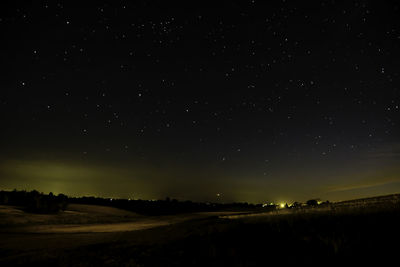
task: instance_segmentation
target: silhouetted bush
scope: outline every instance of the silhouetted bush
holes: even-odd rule
[[[68,197],[62,194],[55,196],[52,192],[47,195],[34,190],[30,192],[13,190],[14,191],[0,191],[0,204],[4,204],[18,206],[22,207],[25,211],[35,213],[56,213],[67,208],[68,202]]]
[[[298,202],[294,202],[291,206],[290,208],[301,208],[302,206],[302,204]]]
[[[317,206],[318,205],[318,201],[315,199],[310,199],[312,200],[309,200],[305,203],[309,206]]]

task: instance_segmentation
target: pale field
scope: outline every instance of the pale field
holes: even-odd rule
[[[90,205],[70,204],[67,210],[56,214],[40,214],[26,213],[17,207],[0,205],[0,225],[7,226],[39,225],[48,224],[79,224],[102,223],[107,223],[136,220],[144,217],[135,213],[110,207]]]
[[[145,216],[132,212],[111,207],[91,205],[71,204],[66,211],[55,214],[37,214],[27,213],[21,210],[17,207],[0,205],[0,250],[14,250],[14,249],[30,251],[42,248],[71,248],[85,245],[108,242],[126,238],[126,233],[153,228],[170,225],[192,220],[223,216],[227,215],[240,214],[240,212],[204,212],[162,216]]]
[[[260,210],[250,212],[210,212],[160,216],[145,216],[131,212],[108,207],[85,205],[71,205],[67,211],[54,215],[42,215],[25,213],[16,207],[0,206],[0,266],[51,266],[215,266],[265,266],[272,259],[279,259],[282,265],[296,266],[301,263],[325,265],[327,259],[336,266],[351,262],[358,266],[362,258],[367,264],[379,259],[377,266],[387,266],[382,261],[383,256],[393,261],[398,254],[399,247],[396,242],[400,239],[400,208],[399,197],[390,197],[352,201],[326,206],[279,210],[267,213]]]

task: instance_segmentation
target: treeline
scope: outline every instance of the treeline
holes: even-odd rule
[[[57,195],[57,196],[52,193],[46,194],[40,193],[35,190],[28,192],[24,190],[22,191],[12,190],[14,191],[0,191],[0,204],[10,205],[22,207],[25,211],[33,213],[45,213],[43,214],[52,213],[56,213],[67,208],[68,202],[68,197],[62,194]]]
[[[29,192],[13,190],[14,191],[0,191],[0,204],[12,205],[22,207],[25,211],[35,213],[56,213],[65,209],[69,203],[108,206],[127,210],[145,215],[163,215],[183,213],[211,211],[228,210],[253,210],[257,208],[261,208],[265,211],[261,204],[237,203],[222,204],[220,203],[204,203],[188,201],[180,201],[173,199],[167,198],[163,200],[142,200],[118,199],[94,197],[69,197],[63,194],[55,195],[52,193],[46,194],[40,193],[35,190]]]
[[[69,203],[109,206],[131,211],[134,212],[145,215],[163,215],[196,212],[212,211],[227,210],[247,210],[261,207],[261,204],[237,203],[222,204],[220,203],[204,203],[188,201],[180,201],[173,199],[167,198],[163,200],[142,200],[116,199],[92,197],[81,197],[69,198]]]
[[[312,199],[304,203],[295,202],[291,205],[285,204],[284,207],[274,204],[265,205],[259,204],[253,204],[245,202],[223,204],[221,203],[210,203],[186,201],[180,201],[173,199],[167,198],[163,200],[142,200],[120,199],[93,197],[69,197],[63,194],[55,195],[52,193],[46,194],[40,193],[35,190],[29,192],[25,191],[18,191],[14,189],[13,191],[0,191],[0,204],[12,205],[22,207],[25,211],[35,213],[56,213],[65,209],[69,203],[108,206],[127,210],[145,215],[163,215],[183,213],[211,211],[227,211],[231,210],[238,211],[250,211],[259,210],[264,212],[276,210],[280,208],[291,208],[300,209],[310,207],[330,205],[329,201],[323,202],[317,199]]]

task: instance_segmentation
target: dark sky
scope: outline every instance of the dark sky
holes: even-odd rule
[[[170,1],[99,1],[75,4],[70,1],[1,1],[0,6],[1,59],[0,92],[1,131],[0,148],[0,189],[22,189],[78,195],[155,199],[167,197],[200,201],[246,201],[250,202],[279,201],[304,201],[311,198],[337,200],[400,192],[400,9],[397,1],[190,1],[175,4]]]

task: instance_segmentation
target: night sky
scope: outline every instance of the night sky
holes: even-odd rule
[[[190,1],[175,4],[170,1],[99,1],[75,4],[70,1],[1,1],[0,6],[1,61],[0,90],[0,189],[25,189],[79,196],[83,195],[149,199],[176,198],[182,200],[228,202],[305,201],[313,197],[333,201],[400,192],[400,7],[397,1]]]

